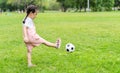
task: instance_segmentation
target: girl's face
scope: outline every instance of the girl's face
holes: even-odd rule
[[[36,18],[37,14],[37,10],[34,14],[33,12],[33,19]]]
[[[37,12],[37,11],[34,13],[30,12],[30,14],[29,14],[32,19],[36,18]]]

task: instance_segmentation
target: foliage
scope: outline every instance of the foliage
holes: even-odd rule
[[[0,8],[4,11],[8,10],[9,9],[10,11],[14,11],[19,9],[20,10],[25,10],[26,7],[31,4],[37,5],[40,10],[40,11],[44,12],[45,9],[50,10],[57,10],[61,9],[64,13],[65,12],[70,8],[76,9],[76,11],[81,11],[83,8],[85,12],[87,8],[87,1],[89,0],[0,0]],[[115,7],[119,8],[120,6],[120,0],[90,0],[90,9],[93,11],[111,11],[113,7]]]

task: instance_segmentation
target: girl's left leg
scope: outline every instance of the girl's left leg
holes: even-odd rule
[[[27,48],[27,55],[28,67],[31,67],[36,66],[32,64],[31,59],[32,49],[34,46],[30,44],[26,44]]]

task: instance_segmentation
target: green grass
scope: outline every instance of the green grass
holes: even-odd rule
[[[22,31],[22,25],[21,21],[22,21],[25,15],[26,14],[9,13],[11,14],[0,14],[0,73],[120,73],[120,21],[120,12],[97,12],[95,13],[39,13],[37,17],[34,21],[36,26],[37,33],[42,37],[49,41],[54,42],[56,41],[57,37],[61,37],[62,41],[62,45],[60,49],[58,50],[55,49],[44,45],[40,45],[40,46],[33,49],[32,54],[32,62],[38,66],[33,68],[29,68],[27,67],[27,63],[26,56],[27,52],[24,42],[23,44]],[[74,44],[76,48],[76,50],[72,53],[67,53],[65,49],[65,45],[69,42],[70,42]]]

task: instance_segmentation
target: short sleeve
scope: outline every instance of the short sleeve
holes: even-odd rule
[[[26,17],[25,24],[22,25],[25,26],[29,28],[32,28],[33,27],[33,23],[31,19],[27,18]]]

